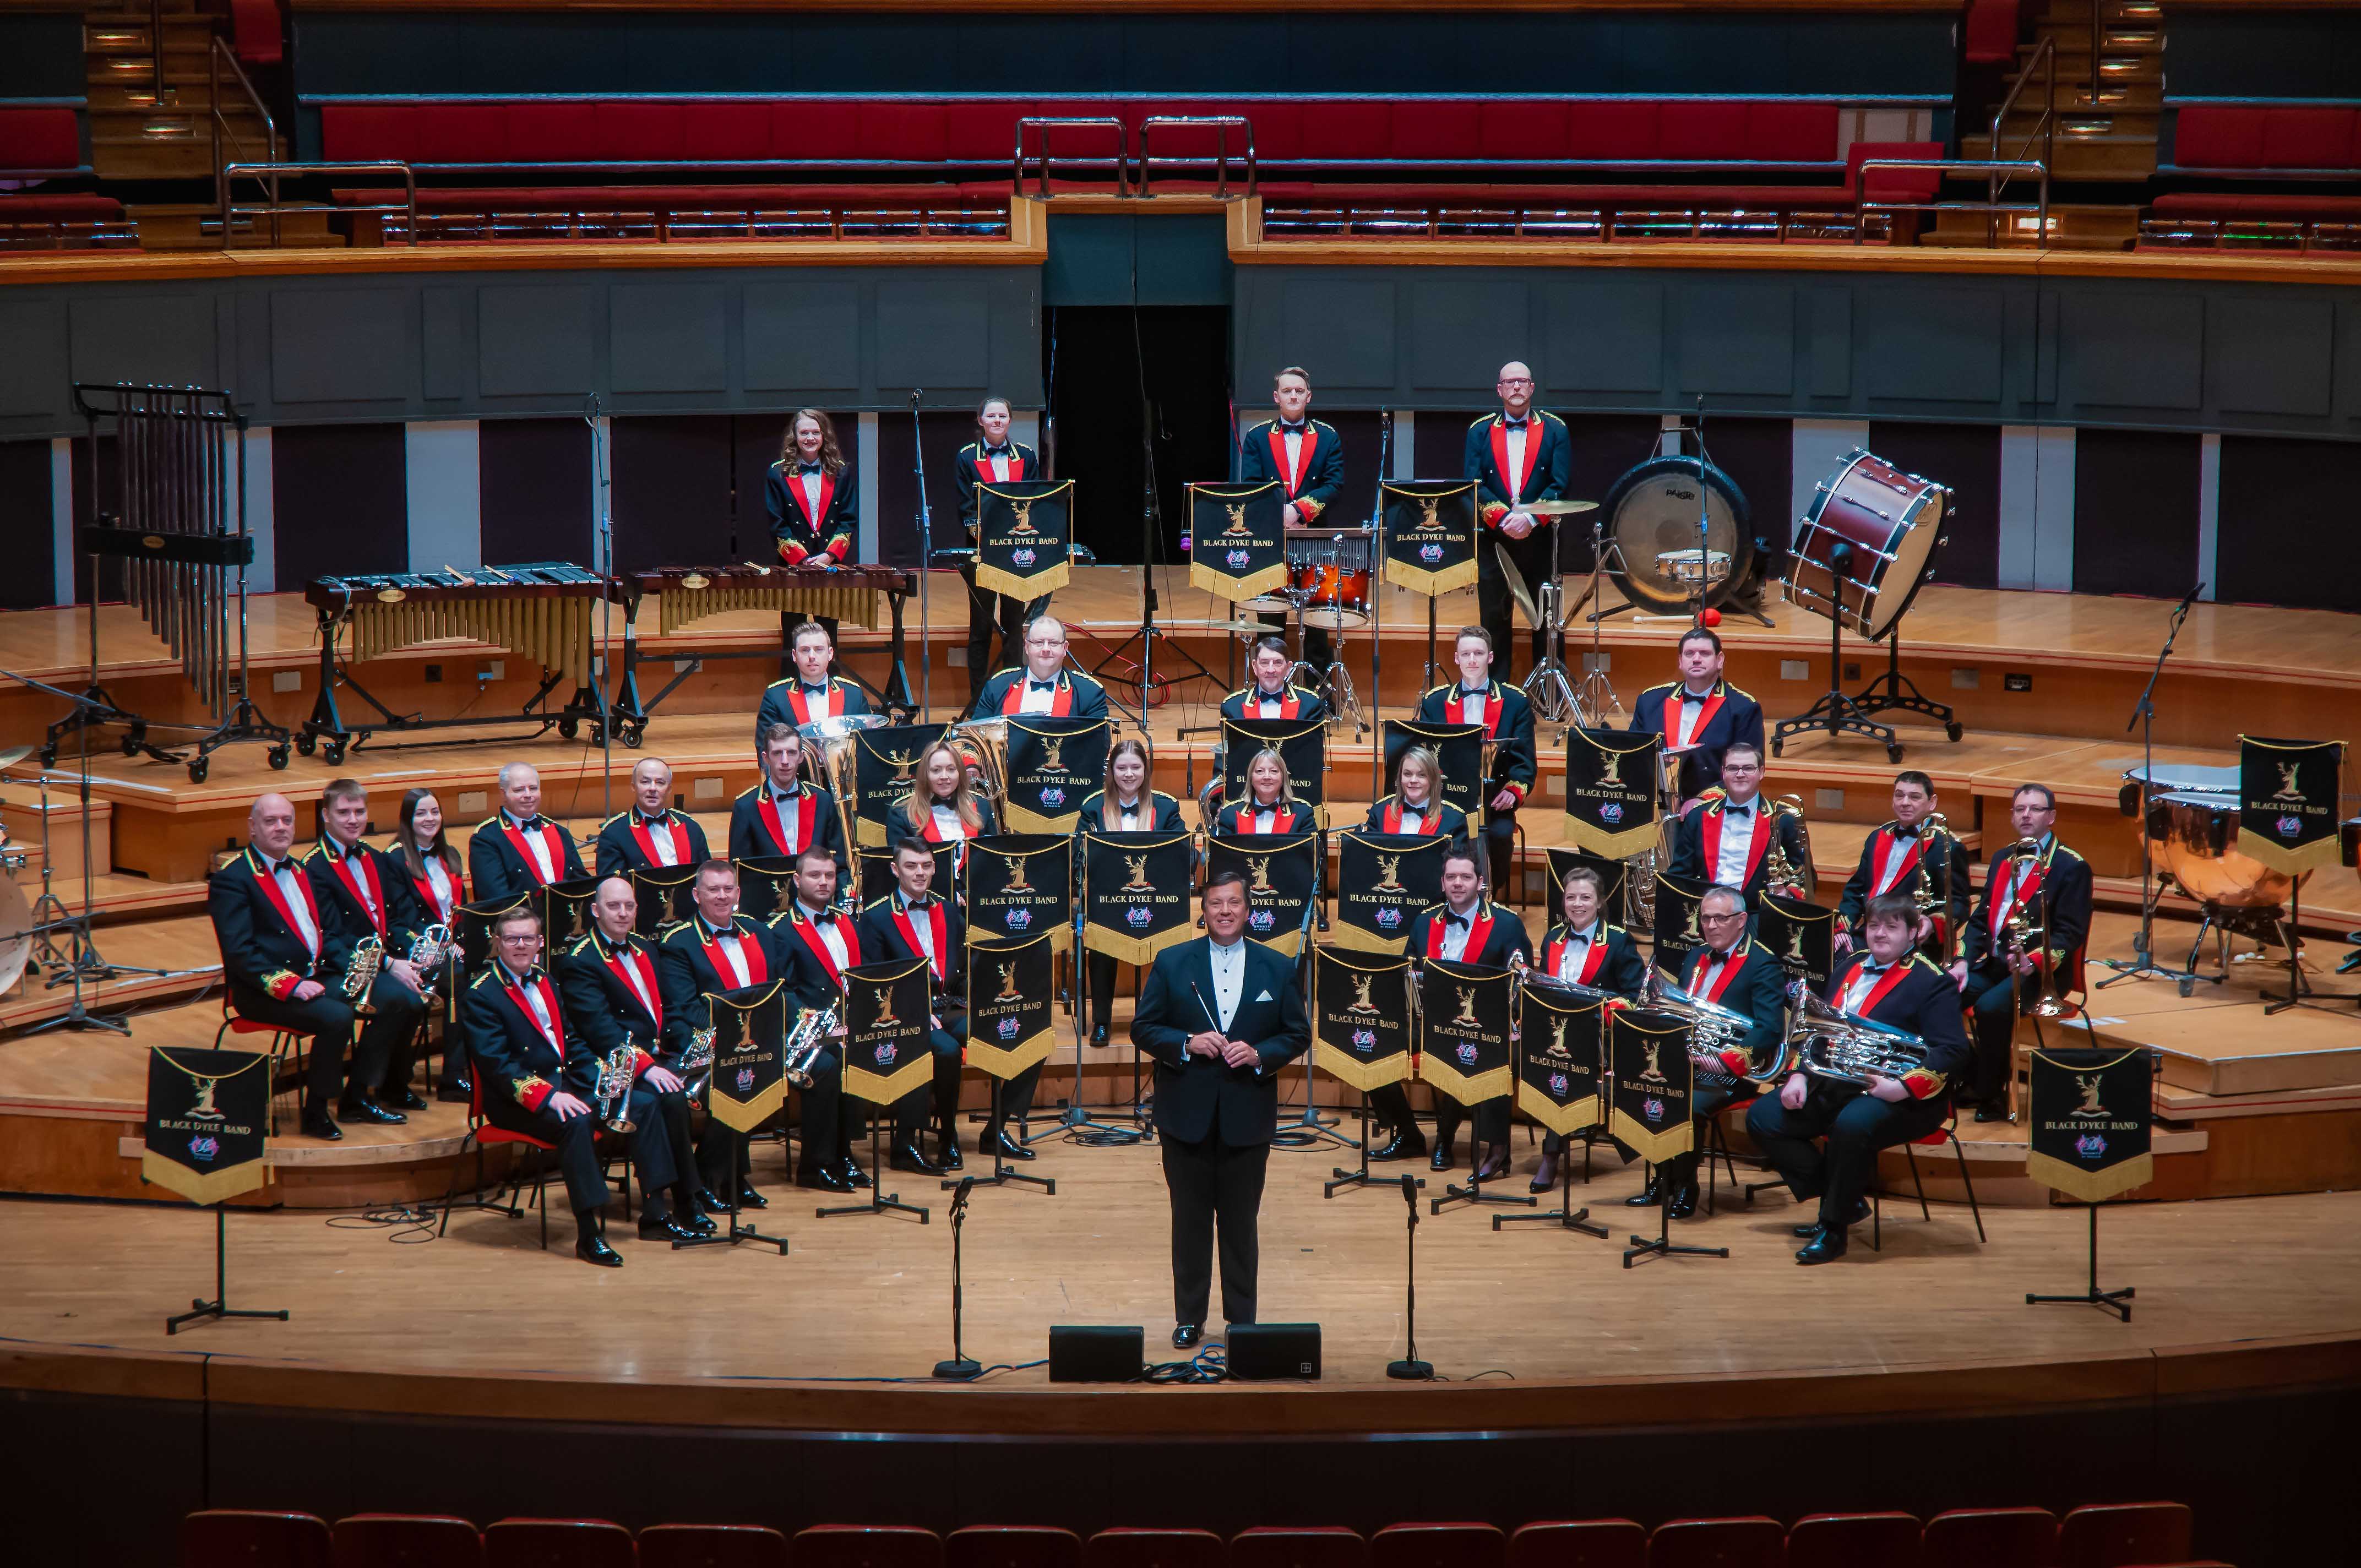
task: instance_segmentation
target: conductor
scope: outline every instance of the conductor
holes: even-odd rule
[[[1177,1349],[1191,1349],[1203,1338],[1218,1220],[1224,1314],[1228,1323],[1256,1322],[1258,1211],[1277,1116],[1277,1072],[1309,1046],[1309,1021],[1287,959],[1245,936],[1246,879],[1233,871],[1213,876],[1202,895],[1207,937],[1168,947],[1152,964],[1130,1031],[1132,1042],[1155,1062],[1154,1113],[1170,1200]]]

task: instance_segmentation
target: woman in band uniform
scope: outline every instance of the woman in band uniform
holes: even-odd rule
[[[992,807],[972,781],[958,747],[948,740],[939,740],[919,758],[909,793],[888,808],[885,840],[895,845],[907,836],[931,843],[956,842],[997,832]],[[964,850],[955,852],[954,868],[964,862]]]
[[[427,788],[412,788],[402,797],[392,851],[409,875],[429,921],[456,927],[456,911],[467,899],[461,855],[447,843],[439,799]],[[472,1073],[464,1051],[456,1047],[446,1025],[445,1067],[436,1097],[463,1103],[470,1099]],[[455,950],[448,961],[458,990],[464,990],[467,980],[462,957]]]
[[[1437,754],[1428,746],[1411,746],[1403,752],[1397,766],[1397,792],[1373,803],[1363,826],[1367,831],[1463,839],[1467,835],[1467,820],[1464,812],[1440,798],[1442,773]]]
[[[1603,877],[1587,866],[1576,865],[1567,872],[1562,889],[1562,921],[1549,928],[1533,968],[1545,979],[1611,992],[1628,1002],[1636,1000],[1646,979],[1646,963],[1627,930],[1605,919]],[[1533,1192],[1546,1191],[1554,1184],[1566,1140],[1556,1133],[1544,1135],[1543,1160],[1530,1185]]]
[[[1186,830],[1177,798],[1151,788],[1152,757],[1143,740],[1127,737],[1116,743],[1109,757],[1107,787],[1085,798],[1081,813],[1083,825],[1112,832]],[[1093,1024],[1091,1045],[1109,1045],[1109,1027],[1117,973],[1117,959],[1095,951],[1087,956]],[[1077,883],[1082,849],[1082,836],[1076,835]]]
[[[765,504],[779,561],[787,566],[842,565],[850,560],[859,532],[858,476],[841,452],[829,416],[817,409],[800,409],[790,417],[779,458],[769,466],[765,486]],[[804,617],[782,614],[783,641]],[[832,619],[814,618],[828,632],[833,647],[839,624]]]
[[[1312,809],[1295,800],[1286,763],[1276,750],[1267,748],[1255,755],[1247,769],[1248,799],[1224,806],[1217,814],[1215,830],[1221,836],[1241,836],[1308,830],[1314,826]]]

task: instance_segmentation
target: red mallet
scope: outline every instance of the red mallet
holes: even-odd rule
[[[1709,629],[1718,627],[1722,621],[1721,612],[1717,609],[1708,608],[1702,610],[1699,618],[1701,625]]]

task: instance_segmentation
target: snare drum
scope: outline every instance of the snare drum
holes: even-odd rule
[[[1660,552],[1655,558],[1656,571],[1661,577],[1681,585],[1693,593],[1701,587],[1710,587],[1726,581],[1730,575],[1730,554],[1722,551],[1707,551],[1701,565],[1697,550]]]
[[[1873,641],[1883,638],[1900,619],[1930,573],[1927,568],[1950,503],[1948,488],[1903,471],[1858,447],[1847,455],[1835,477],[1819,484],[1810,510],[1798,525],[1786,578],[1787,598],[1840,622]],[[1850,546],[1850,559],[1840,570],[1835,564],[1839,546]]]
[[[1303,624],[1329,630],[1360,627],[1369,620],[1369,596],[1371,584],[1367,539],[1349,539],[1337,535],[1290,553],[1293,588],[1303,608]]]

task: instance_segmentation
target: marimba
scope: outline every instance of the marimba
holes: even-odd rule
[[[734,611],[757,610],[844,621],[873,630],[879,626],[878,600],[881,594],[897,599],[915,590],[910,572],[884,566],[857,564],[830,569],[774,566],[749,563],[716,568],[664,568],[633,575],[638,595],[656,598],[658,611],[656,635],[668,635],[704,618]]]

